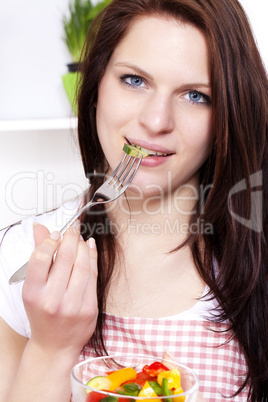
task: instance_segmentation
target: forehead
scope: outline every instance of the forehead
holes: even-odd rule
[[[202,31],[192,25],[176,19],[158,16],[145,16],[134,19],[128,30],[113,52],[111,62],[122,59],[127,62],[136,64],[138,60],[143,64],[142,68],[152,68],[154,64],[156,69],[161,66],[170,68],[181,67],[186,67],[188,70],[192,64],[207,75],[209,70],[209,65],[208,48],[206,38]]]

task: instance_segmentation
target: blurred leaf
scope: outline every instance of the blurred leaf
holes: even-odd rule
[[[88,18],[89,20],[93,20],[106,6],[110,4],[111,0],[104,0],[98,3],[90,10],[88,14]]]
[[[68,6],[68,15],[63,15],[62,19],[64,30],[64,35],[63,39],[71,55],[73,62],[77,62],[79,61],[83,45],[85,41],[87,33],[94,19],[112,0],[103,0],[98,3],[94,6],[92,5],[91,0],[70,0]]]
[[[62,21],[64,30],[64,35],[63,39],[71,55],[74,62],[78,62],[80,58],[82,47],[85,40],[86,36],[89,26],[87,16],[93,7],[91,1],[92,0],[70,0],[68,6],[68,15],[63,15]]]

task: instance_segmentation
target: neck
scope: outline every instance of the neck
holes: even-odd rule
[[[198,193],[195,186],[182,186],[179,190],[156,194],[156,192],[147,196],[138,194],[133,191],[128,191],[126,196],[119,198],[108,210],[108,215],[111,223],[119,238],[125,235],[134,239],[137,237],[142,238],[146,241],[151,241],[155,244],[164,242],[170,245],[177,245],[181,243],[187,238],[189,234],[200,230],[200,226],[191,224],[191,218],[196,212],[196,206],[198,198]]]
[[[195,211],[197,199],[188,187],[183,187],[179,193],[152,194],[145,196],[129,191],[126,197],[121,197],[107,211],[111,225],[115,229],[119,244],[122,252],[116,261],[115,268],[110,285],[107,303],[107,311],[115,315],[160,317],[178,313],[192,306],[204,291],[204,284],[197,272],[190,247],[186,246],[175,252],[171,252],[184,242],[189,235],[190,221]],[[182,295],[179,299],[178,294]]]

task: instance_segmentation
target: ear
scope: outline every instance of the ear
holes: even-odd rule
[[[48,229],[44,226],[40,224],[36,223],[34,223],[33,226],[33,232],[35,244],[36,248],[39,244],[41,244],[44,239],[49,236],[50,233]]]

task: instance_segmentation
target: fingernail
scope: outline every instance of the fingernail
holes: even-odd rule
[[[55,231],[50,234],[50,238],[57,241],[57,239],[58,241],[61,235],[59,231]]]
[[[167,357],[172,360],[175,361],[175,360],[171,355],[168,350],[165,349],[165,350],[162,356],[164,359],[164,355],[167,359]]]
[[[37,222],[33,222],[33,227],[38,226],[40,224]]]
[[[92,249],[96,248],[96,246],[95,239],[93,238],[89,238],[88,241],[89,247]]]

